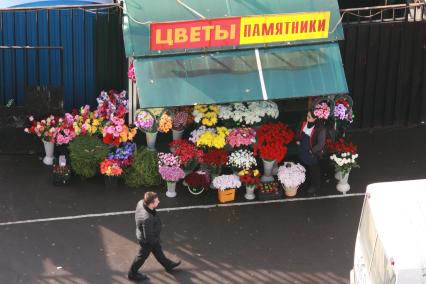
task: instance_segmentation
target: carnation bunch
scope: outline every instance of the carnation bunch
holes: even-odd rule
[[[196,165],[202,161],[203,153],[200,149],[198,149],[191,143],[186,140],[174,140],[169,144],[170,146],[171,147],[175,149],[175,155],[178,156],[184,168],[184,169],[193,170],[196,166]]]
[[[159,167],[167,166],[170,167],[179,167],[181,166],[181,162],[179,158],[179,157],[171,153],[165,153],[161,152],[159,153],[158,154],[158,163]]]
[[[278,178],[285,188],[296,188],[301,185],[305,181],[306,177],[306,170],[301,164],[297,163],[298,164],[291,162],[285,162],[278,170]]]
[[[223,191],[227,189],[235,189],[241,187],[241,181],[240,181],[238,176],[236,175],[222,175],[213,179],[213,186],[217,189]]]
[[[159,172],[163,180],[170,182],[176,182],[184,178],[185,177],[185,173],[184,172],[181,168],[174,166],[171,167],[167,166],[160,166],[159,168]]]
[[[227,165],[238,169],[250,169],[255,166],[257,166],[257,163],[255,158],[253,152],[248,150],[241,149],[231,153],[228,158]]]
[[[120,176],[123,172],[123,171],[118,162],[114,160],[105,160],[100,163],[100,170],[101,174],[108,176]]]
[[[217,118],[218,112],[218,106],[216,105],[195,105],[194,108],[193,112],[194,120],[196,123],[201,123],[202,125],[209,126],[215,126],[218,121],[218,116]]]
[[[248,146],[254,144],[256,141],[256,132],[254,129],[250,128],[236,128],[230,130],[226,140],[226,143],[230,145],[230,146],[234,148],[244,146]]]
[[[279,162],[283,160],[287,152],[287,145],[293,140],[294,136],[294,132],[285,124],[281,122],[275,123],[267,123],[263,125],[258,129],[257,134],[256,144],[254,146],[254,154],[255,156],[259,155],[263,159],[272,161],[273,160]]]

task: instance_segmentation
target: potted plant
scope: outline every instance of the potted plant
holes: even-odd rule
[[[272,170],[275,164],[281,162],[284,158],[287,152],[287,145],[293,140],[294,136],[294,132],[285,124],[281,122],[275,123],[267,123],[261,126],[257,131],[257,140],[254,146],[254,152],[255,156],[260,156],[263,161],[263,165],[264,173],[261,179],[262,182],[270,182],[274,181],[272,174]]]
[[[56,164],[54,165],[53,166],[53,170],[52,174],[53,180],[53,184],[57,186],[61,185],[65,185],[68,184],[71,178],[71,170],[69,166],[67,165],[62,165]]]
[[[256,186],[256,185],[260,183],[260,174],[259,170],[255,169],[243,169],[245,170],[241,170],[238,174],[239,177],[241,182],[245,185],[246,189],[246,193],[244,197],[248,200],[252,200],[256,198],[254,193]]]
[[[185,177],[185,183],[190,193],[194,195],[198,195],[205,191],[210,185],[210,178],[208,172],[199,170],[201,171],[196,171],[189,174]]]
[[[104,177],[105,186],[108,188],[116,187],[118,183],[118,178],[122,175],[123,171],[123,170],[120,166],[118,161],[116,160],[108,160],[106,159],[100,163],[100,171],[101,173]]]
[[[350,189],[350,185],[348,183],[348,179],[351,169],[359,166],[356,160],[358,158],[357,147],[348,141],[344,138],[340,138],[338,141],[334,142],[327,138],[326,145],[326,149],[330,155],[330,159],[334,165],[335,171],[335,177],[338,181],[336,189],[344,194]]]
[[[285,194],[286,196],[291,197],[296,196],[298,187],[305,181],[306,177],[306,170],[301,164],[297,163],[289,162],[285,162],[278,170],[278,178],[284,188]]]
[[[185,173],[180,167],[181,163],[178,157],[170,153],[161,153],[161,151],[158,155],[158,160],[159,172],[161,176],[167,183],[167,188],[166,197],[176,197],[176,183],[185,177]]]
[[[241,187],[241,181],[240,181],[238,176],[236,175],[220,175],[222,176],[215,177],[213,181],[213,185],[218,191],[218,196],[219,202],[223,203],[233,201],[235,200],[235,190],[240,187]]]
[[[243,149],[241,149],[231,153],[228,158],[227,165],[231,167],[233,169],[234,173],[235,174],[239,172],[240,170],[245,169],[250,169],[253,167],[257,166],[257,162],[252,151]]]
[[[99,168],[100,162],[108,155],[109,149],[108,145],[104,144],[99,137],[95,136],[85,135],[87,136],[79,136],[74,139],[69,145],[69,149],[71,161],[71,166],[75,173],[84,178],[89,178],[95,176]]]
[[[143,186],[152,187],[161,185],[161,177],[158,171],[158,157],[157,152],[148,149],[144,146],[140,146],[134,153],[131,164],[128,168],[125,169],[124,177],[124,181],[126,185],[137,188]]]

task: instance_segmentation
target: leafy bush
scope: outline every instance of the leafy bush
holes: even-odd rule
[[[79,136],[74,139],[69,145],[70,156],[71,160],[71,166],[75,173],[83,177],[88,178],[95,176],[99,169],[99,164],[107,155],[109,151],[109,147],[101,141],[101,139],[96,136]]]
[[[142,146],[137,151],[134,157],[134,161],[131,167],[127,169],[124,176],[125,184],[131,187],[150,186],[155,186],[160,185],[162,181],[160,176],[158,172],[158,159],[157,152],[148,150],[147,148]]]

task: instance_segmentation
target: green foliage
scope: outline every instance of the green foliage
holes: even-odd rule
[[[133,165],[128,169],[126,171],[124,175],[125,184],[131,187],[150,186],[156,186],[160,185],[162,181],[160,176],[158,172],[158,159],[157,152],[149,150],[145,147],[141,146],[137,151],[135,155]]]
[[[101,141],[101,139],[96,136],[91,136],[79,136],[74,139],[69,145],[70,156],[71,160],[71,166],[75,173],[83,177],[88,178],[95,176],[99,169],[99,165],[102,160],[106,157],[109,151],[109,147]]]

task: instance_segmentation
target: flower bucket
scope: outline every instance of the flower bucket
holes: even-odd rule
[[[225,190],[222,190],[224,191],[218,190],[218,198],[220,203],[224,203],[234,201],[235,199],[235,189],[229,189]]]
[[[261,180],[263,183],[270,182],[274,181],[274,179],[272,175],[272,172],[275,162],[274,160],[271,161],[263,159],[263,166],[264,172],[262,178],[261,176]]]
[[[118,181],[119,177],[117,176],[104,176],[104,183],[106,188],[116,188],[118,185]]]
[[[245,199],[250,200],[256,199],[255,198],[255,193],[254,195],[255,185],[253,184],[251,185],[246,185],[246,194],[244,195]]]
[[[172,129],[173,140],[178,140],[182,139],[184,131],[184,129],[180,130],[178,130]]]
[[[146,136],[147,148],[150,150],[155,151],[156,149],[155,147],[157,135],[158,132],[146,132]]]
[[[176,197],[177,193],[176,192],[176,182],[169,182],[168,180],[167,185],[167,190],[166,195],[167,197],[172,198]]]
[[[344,194],[350,190],[350,185],[348,184],[349,172],[347,172],[344,176],[343,174],[340,170],[335,173],[335,177],[338,181],[337,186],[336,184],[336,189],[340,192]]]
[[[288,197],[292,197],[296,196],[298,188],[299,187],[284,187],[284,191],[286,196]]]
[[[53,165],[54,155],[54,143],[45,141],[43,140],[44,147],[45,153],[45,157],[43,158],[43,162],[45,165],[49,165],[49,166]]]

